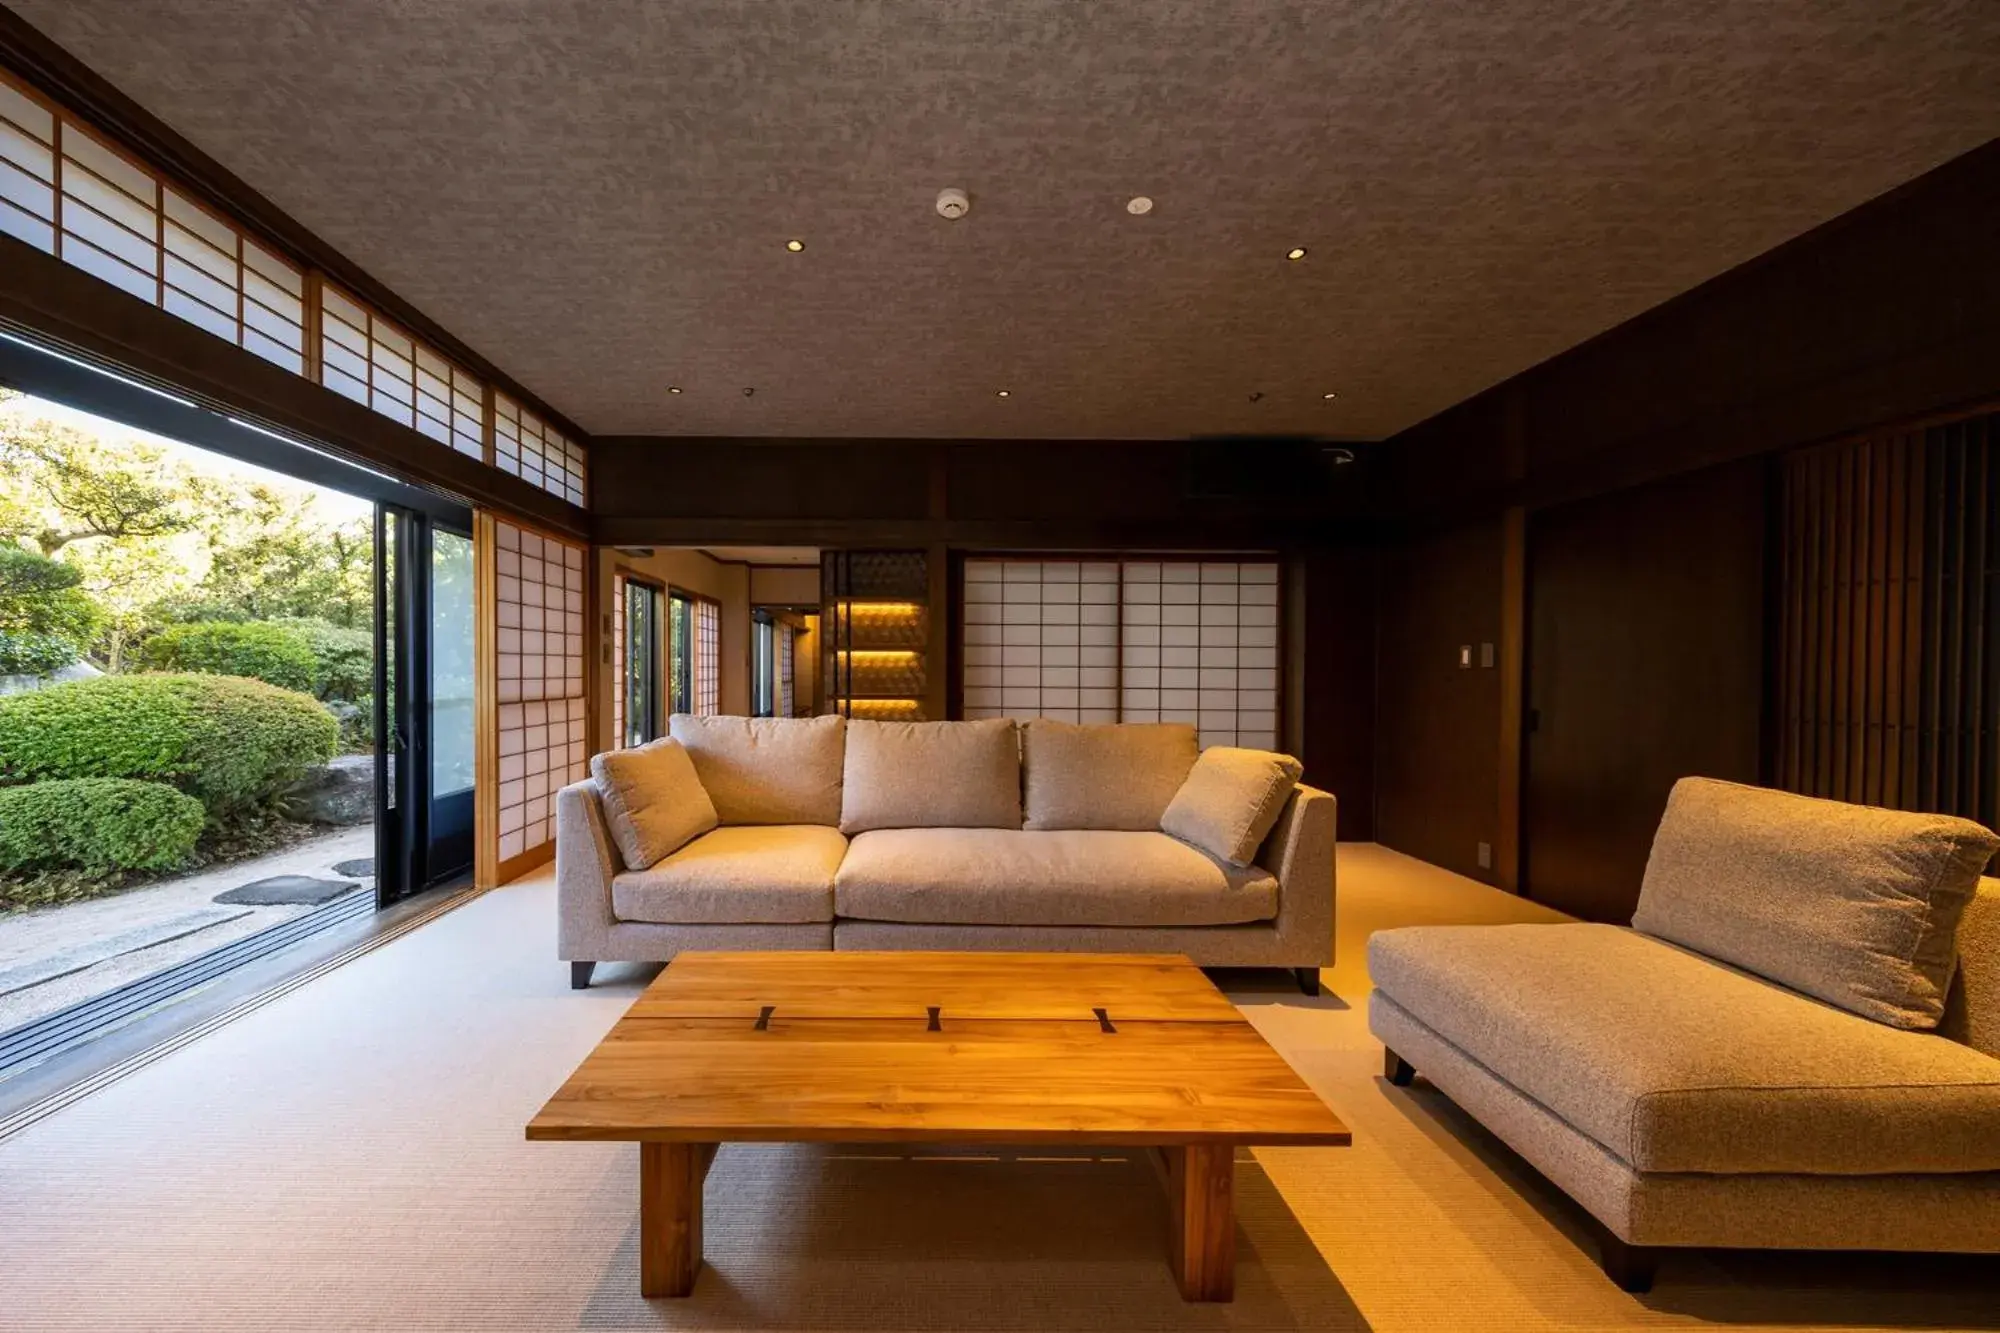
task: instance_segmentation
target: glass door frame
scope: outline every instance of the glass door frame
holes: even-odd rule
[[[434,533],[441,530],[471,541],[470,525],[440,524],[429,514],[378,500],[375,517],[375,600],[374,721],[376,744],[377,841],[376,886],[378,905],[382,907],[472,869],[472,790],[441,795],[433,791],[436,712],[434,706]]]

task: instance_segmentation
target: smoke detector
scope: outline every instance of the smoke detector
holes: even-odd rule
[[[947,187],[940,192],[935,202],[937,214],[949,220],[955,220],[963,217],[969,212],[970,206],[969,196],[964,190],[956,187]]]

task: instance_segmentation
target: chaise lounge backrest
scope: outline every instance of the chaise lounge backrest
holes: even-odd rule
[[[1978,891],[1961,918],[1957,943],[1959,954],[1958,969],[1940,1029],[1942,1034],[2000,1059],[2000,879],[1988,877],[1980,879]]]

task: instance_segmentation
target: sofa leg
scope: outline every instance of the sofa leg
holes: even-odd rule
[[[1598,1230],[1601,1267],[1608,1278],[1624,1292],[1639,1294],[1650,1291],[1654,1284],[1660,1252],[1657,1248],[1631,1245],[1600,1226]]]
[[[585,989],[590,986],[596,965],[596,961],[571,961],[571,989]]]
[[[1416,1072],[1414,1067],[1393,1050],[1384,1047],[1384,1077],[1394,1086],[1407,1087],[1412,1084]]]
[[[1321,993],[1319,971],[1318,967],[1298,967],[1293,969],[1294,979],[1300,990],[1305,996],[1316,997]]]

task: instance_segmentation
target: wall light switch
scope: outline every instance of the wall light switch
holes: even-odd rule
[[[1459,656],[1458,665],[1460,669],[1470,669],[1472,665],[1472,646],[1468,644],[1459,646]]]
[[[1482,869],[1492,869],[1492,849],[1490,843],[1482,841],[1477,843],[1477,864]]]
[[[1496,652],[1494,643],[1487,642],[1479,644],[1480,652],[1480,665],[1482,669],[1494,669],[1496,662]]]

